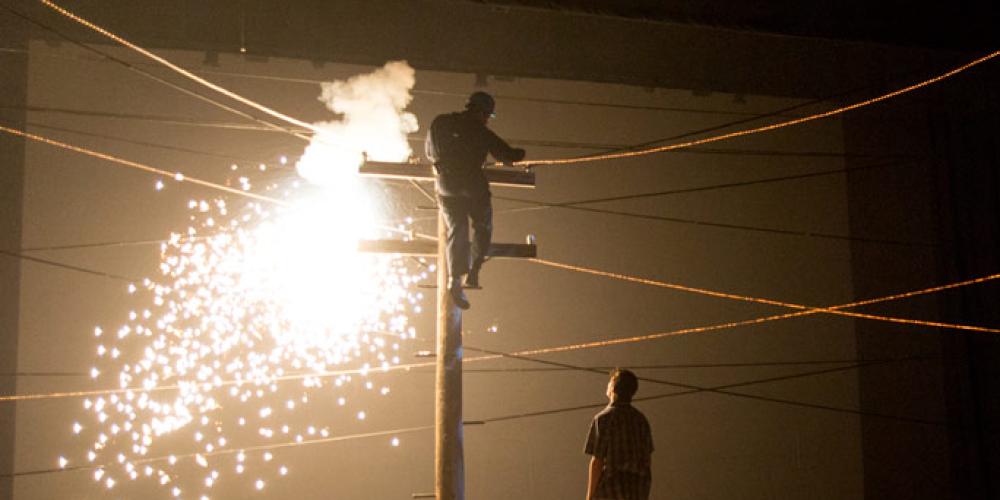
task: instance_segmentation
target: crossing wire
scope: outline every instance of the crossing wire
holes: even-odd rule
[[[284,207],[290,207],[289,203],[282,200],[227,186],[209,181],[187,176],[180,172],[171,172],[141,163],[120,158],[113,155],[61,142],[47,137],[0,125],[0,132],[6,133],[79,153],[96,158],[106,160],[126,167],[174,179],[179,182],[185,182],[237,195],[271,203]],[[429,240],[436,240],[435,236],[400,229],[384,225],[379,227],[384,230],[407,235],[411,234],[416,237]]]
[[[223,110],[264,125],[267,129],[285,132],[304,140],[308,141],[309,137],[297,132],[261,119],[171,82],[142,69],[128,62],[104,52],[96,48],[81,42],[4,4],[0,3],[0,7],[31,24],[51,33],[71,43],[96,54],[109,61],[122,65],[127,69],[142,76]]]
[[[142,280],[129,277],[91,269],[27,255],[21,253],[8,250],[0,249],[0,254],[15,258],[69,270],[111,279],[131,283],[137,282]]]
[[[195,82],[252,108],[293,125],[307,129],[317,134],[321,134],[322,130],[314,125],[279,112],[205,79],[173,63],[168,60],[149,51],[71,12],[48,0],[40,0],[42,4],[52,9],[58,13],[152,60]]]
[[[532,356],[606,347],[654,340],[668,337],[722,330],[767,323],[787,319],[904,299],[987,282],[997,279],[1000,274],[987,276],[870,299],[820,308],[810,308],[806,306],[794,305],[805,310],[703,326],[682,328],[664,332],[629,337],[518,351],[507,354],[513,356]],[[38,400],[96,396],[146,391],[155,392],[175,390],[179,389],[179,385],[165,385],[149,389],[138,387],[57,392],[0,396],[0,402]],[[436,366],[436,362],[424,362],[388,366],[384,368],[359,368],[304,374],[291,374],[274,378],[275,382],[295,381],[310,378],[330,378],[339,376],[372,373],[385,373]],[[469,363],[503,359],[502,355],[485,355],[463,359],[463,363]],[[239,386],[248,382],[234,380],[220,382],[217,387]],[[729,295],[719,292],[711,292],[719,296]],[[963,325],[948,325],[956,328]],[[877,315],[869,319],[879,319]]]
[[[242,190],[205,180],[185,175],[180,172],[172,172],[134,161],[124,159],[108,154],[73,145],[28,132],[0,125],[0,132],[6,133],[75,152],[114,163],[122,166],[173,179],[179,182],[185,182],[236,195],[283,206],[288,206],[287,202],[277,199]]]
[[[890,99],[937,83],[1000,56],[1000,49],[934,77],[885,94],[831,110],[767,125],[685,142],[638,150],[624,151],[573,158],[540,160],[527,160],[515,163],[515,165],[528,167],[562,165],[637,157],[692,147],[789,127],[838,115]]]
[[[735,392],[731,389],[857,369],[886,363],[889,360],[878,360],[825,369],[709,387],[687,386],[687,390],[633,398],[634,402],[649,401],[695,394],[708,391],[730,396],[788,405],[918,424],[937,426],[948,425],[944,422],[847,408]],[[205,457],[229,455],[245,452],[290,448],[335,442],[434,430],[433,424],[356,434],[225,449],[218,449],[211,452],[196,452],[143,458],[131,462],[136,465],[167,461],[174,461],[199,455]],[[477,420],[466,420],[465,425],[477,425],[509,421],[605,407],[607,403],[601,402],[530,412],[526,412],[503,415]],[[116,462],[25,471],[1,475],[0,477],[22,477],[65,472],[93,470],[119,466]],[[660,382],[655,379],[642,378],[647,381]],[[529,361],[542,360],[520,358]],[[512,356],[504,352],[503,357]]]
[[[1000,329],[977,326],[882,316],[844,311],[843,309],[865,304],[861,302],[846,306],[824,307],[814,307],[777,300],[716,291],[622,274],[574,265],[538,258],[529,259],[529,261],[555,268],[583,273],[624,281],[670,289],[678,291],[738,301],[756,303],[794,309],[810,314],[815,314],[819,313],[904,324],[970,331],[985,333],[1000,333]],[[969,284],[986,282],[1000,278],[1000,272],[965,282]],[[944,287],[936,287],[939,291],[948,288]],[[875,303],[870,300],[866,303]]]
[[[824,112],[817,113],[772,124],[680,143],[638,150],[624,151],[572,158],[539,160],[527,160],[514,163],[518,166],[529,167],[572,164],[642,156],[691,147],[784,128],[838,115],[890,99],[937,83],[1000,56],[1000,49],[939,75],[912,85],[872,98]],[[213,83],[91,22],[82,18],[49,0],[38,0],[43,4],[58,13],[152,60],[161,64],[183,76],[246,105],[294,125],[308,129],[320,135],[321,130],[315,126],[281,113]]]

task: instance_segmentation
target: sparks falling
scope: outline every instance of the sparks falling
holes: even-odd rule
[[[310,409],[345,405],[348,386],[375,387],[370,378],[398,363],[401,346],[416,335],[408,316],[419,311],[422,296],[415,288],[429,270],[394,256],[358,253],[358,239],[400,237],[381,228],[378,198],[355,173],[364,153],[393,161],[405,161],[411,150],[399,147],[398,138],[417,128],[415,118],[403,111],[413,84],[412,70],[403,63],[391,63],[375,73],[324,86],[323,97],[336,100],[345,121],[325,124],[331,133],[315,139],[296,166],[299,173],[324,187],[302,187],[297,181],[268,187],[268,195],[281,192],[284,204],[270,206],[260,201],[234,203],[222,198],[189,200],[189,225],[160,246],[159,276],[128,288],[135,307],[117,330],[95,329],[97,363],[91,374],[96,381],[112,379],[121,390],[83,401],[90,422],[73,422],[72,431],[90,444],[77,461],[59,457],[59,466],[95,466],[94,479],[109,490],[128,480],[151,480],[175,496],[208,496],[226,474],[235,477],[253,491],[288,474],[289,469],[265,446],[328,437],[339,423],[366,414],[363,407],[335,415]],[[389,397],[389,388],[382,383],[369,397]],[[237,179],[246,191],[253,189],[247,176]],[[341,149],[345,137],[358,147]],[[364,97],[377,104],[366,107]],[[364,142],[357,137],[376,136]]]

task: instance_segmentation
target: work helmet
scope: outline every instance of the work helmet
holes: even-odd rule
[[[466,109],[472,110],[481,111],[489,115],[493,115],[495,107],[495,101],[493,97],[487,93],[478,90],[470,95],[466,104]]]

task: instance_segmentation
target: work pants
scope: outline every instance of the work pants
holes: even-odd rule
[[[458,279],[469,272],[470,266],[480,266],[488,255],[493,230],[491,198],[490,192],[477,196],[444,196],[439,194],[438,198],[446,229],[446,260],[450,279]],[[470,219],[472,227],[472,239],[470,255],[469,225]]]

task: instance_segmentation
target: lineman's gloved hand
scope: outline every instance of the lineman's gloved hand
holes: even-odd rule
[[[519,148],[512,148],[508,156],[504,159],[503,164],[506,166],[511,166],[515,162],[523,160],[526,154],[525,149]]]

